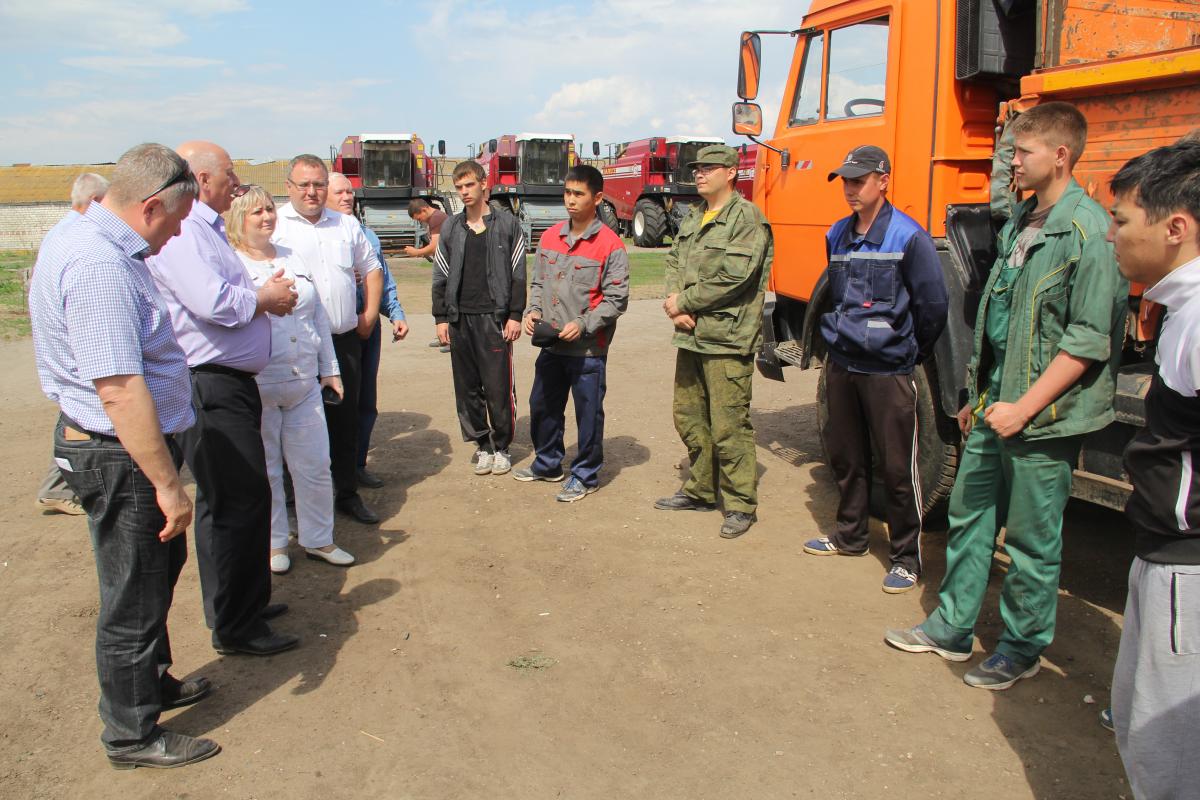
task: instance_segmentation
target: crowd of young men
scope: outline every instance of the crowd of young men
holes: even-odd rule
[[[966,445],[950,502],[947,565],[936,608],[921,625],[886,632],[885,642],[902,651],[968,661],[1000,529],[1010,561],[1000,599],[1004,630],[994,652],[963,677],[969,686],[999,691],[1035,674],[1054,633],[1063,513],[1082,436],[1109,423],[1130,278],[1167,309],[1144,429],[1127,450],[1137,551],[1112,694],[1118,744],[1137,797],[1174,797],[1179,786],[1199,783],[1200,749],[1190,735],[1200,710],[1200,521],[1200,492],[1191,457],[1200,444],[1200,143],[1183,142],[1134,159],[1113,178],[1114,220],[1071,177],[1086,142],[1087,122],[1067,103],[1046,103],[1023,113],[1015,123],[1014,180],[1029,195],[999,232],[999,253],[982,294],[959,422]],[[185,459],[196,479],[196,537],[205,613],[217,652],[265,655],[295,647],[298,638],[273,631],[266,621],[287,609],[270,601],[265,477],[253,376],[269,355],[266,314],[288,314],[296,294],[282,277],[256,289],[228,249],[221,216],[240,186],[227,152],[208,142],[188,142],[175,153],[159,145],[136,146],[119,160],[107,196],[44,240],[30,297],[39,372],[45,391],[62,409],[55,433],[55,464],[89,516],[101,588],[96,655],[106,753],[114,768],[182,766],[216,754],[217,744],[165,731],[156,724],[160,710],[199,701],[213,688],[204,678],[174,679],[166,623],[193,513],[177,471]],[[541,235],[526,295],[526,240],[517,219],[488,207],[486,177],[478,163],[466,160],[452,174],[464,211],[435,221],[430,206],[413,203],[412,218],[429,225],[437,341],[450,351],[458,418],[477,475],[509,473],[517,407],[512,347],[524,332],[539,349],[529,403],[535,459],[512,473],[519,482],[564,482],[555,499],[575,503],[597,490],[602,466],[607,354],[628,299],[629,260],[620,239],[597,218],[604,180],[590,165],[572,167],[563,186],[568,219]],[[830,414],[826,429],[840,496],[835,530],[804,545],[813,555],[863,555],[867,548],[867,493],[873,440],[883,451],[892,562],[883,591],[906,592],[919,582],[922,502],[917,471],[914,370],[928,357],[947,320],[947,291],[929,235],[887,201],[892,167],[883,149],[863,144],[828,176],[841,179],[850,211],[826,236],[832,311],[822,317]],[[685,217],[667,258],[665,311],[676,332],[674,424],[689,452],[689,474],[680,491],[653,504],[662,510],[724,510],[720,536],[736,539],[757,521],[757,471],[749,409],[764,290],[772,262],[772,234],[761,212],[735,192],[737,151],[713,144],[691,164],[702,201]],[[307,154],[292,160],[277,236],[312,264],[333,330],[347,396],[342,406],[326,407],[338,508],[362,522],[378,521],[356,489],[383,483],[364,468],[372,421],[381,311],[392,320],[394,342],[408,330],[376,238],[354,218],[350,183]],[[573,397],[579,438],[577,457],[563,469],[567,395]]]

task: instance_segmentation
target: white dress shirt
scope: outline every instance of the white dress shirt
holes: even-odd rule
[[[324,208],[321,217],[314,223],[301,216],[290,203],[279,207],[276,229],[272,242],[294,251],[312,272],[318,293],[329,319],[331,332],[336,335],[352,330],[357,325],[355,273],[362,281],[372,271],[382,268],[358,220],[351,216]]]

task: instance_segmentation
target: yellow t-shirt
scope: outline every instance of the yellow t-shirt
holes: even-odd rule
[[[721,209],[705,211],[702,218],[702,225],[705,225],[712,221],[720,212]]]

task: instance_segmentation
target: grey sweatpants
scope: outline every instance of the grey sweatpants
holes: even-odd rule
[[[1113,679],[1112,710],[1118,747],[1136,800],[1194,800],[1200,797],[1200,665],[1200,565],[1173,565],[1148,562],[1135,557],[1131,568],[1122,635]]]
[[[74,492],[66,485],[57,463],[51,461],[48,471],[37,493],[37,499],[75,500]]]

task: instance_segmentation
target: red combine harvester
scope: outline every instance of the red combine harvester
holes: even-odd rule
[[[446,198],[437,191],[436,160],[427,153],[421,138],[409,133],[367,134],[346,137],[333,159],[333,170],[345,174],[354,187],[359,218],[379,236],[382,245],[389,249],[411,244],[419,245],[424,236],[424,228],[408,217],[407,208],[410,200],[419,197],[448,212],[452,209]],[[439,139],[437,146],[439,156],[445,154],[445,143]]]
[[[706,145],[724,143],[722,138],[701,136],[673,136],[642,139],[618,145],[613,161],[601,168],[605,181],[605,202],[599,209],[600,218],[620,235],[632,236],[636,245],[643,247],[661,247],[666,236],[673,236],[692,205],[699,201],[693,176],[687,164],[695,159],[699,150]],[[752,178],[754,161],[743,158]],[[743,187],[739,167],[739,191]]]
[[[518,217],[530,249],[535,249],[542,232],[568,217],[562,200],[566,173],[577,161],[573,134],[523,133],[492,139],[479,147],[475,160],[483,166],[488,177],[490,205],[494,211],[513,213]]]

